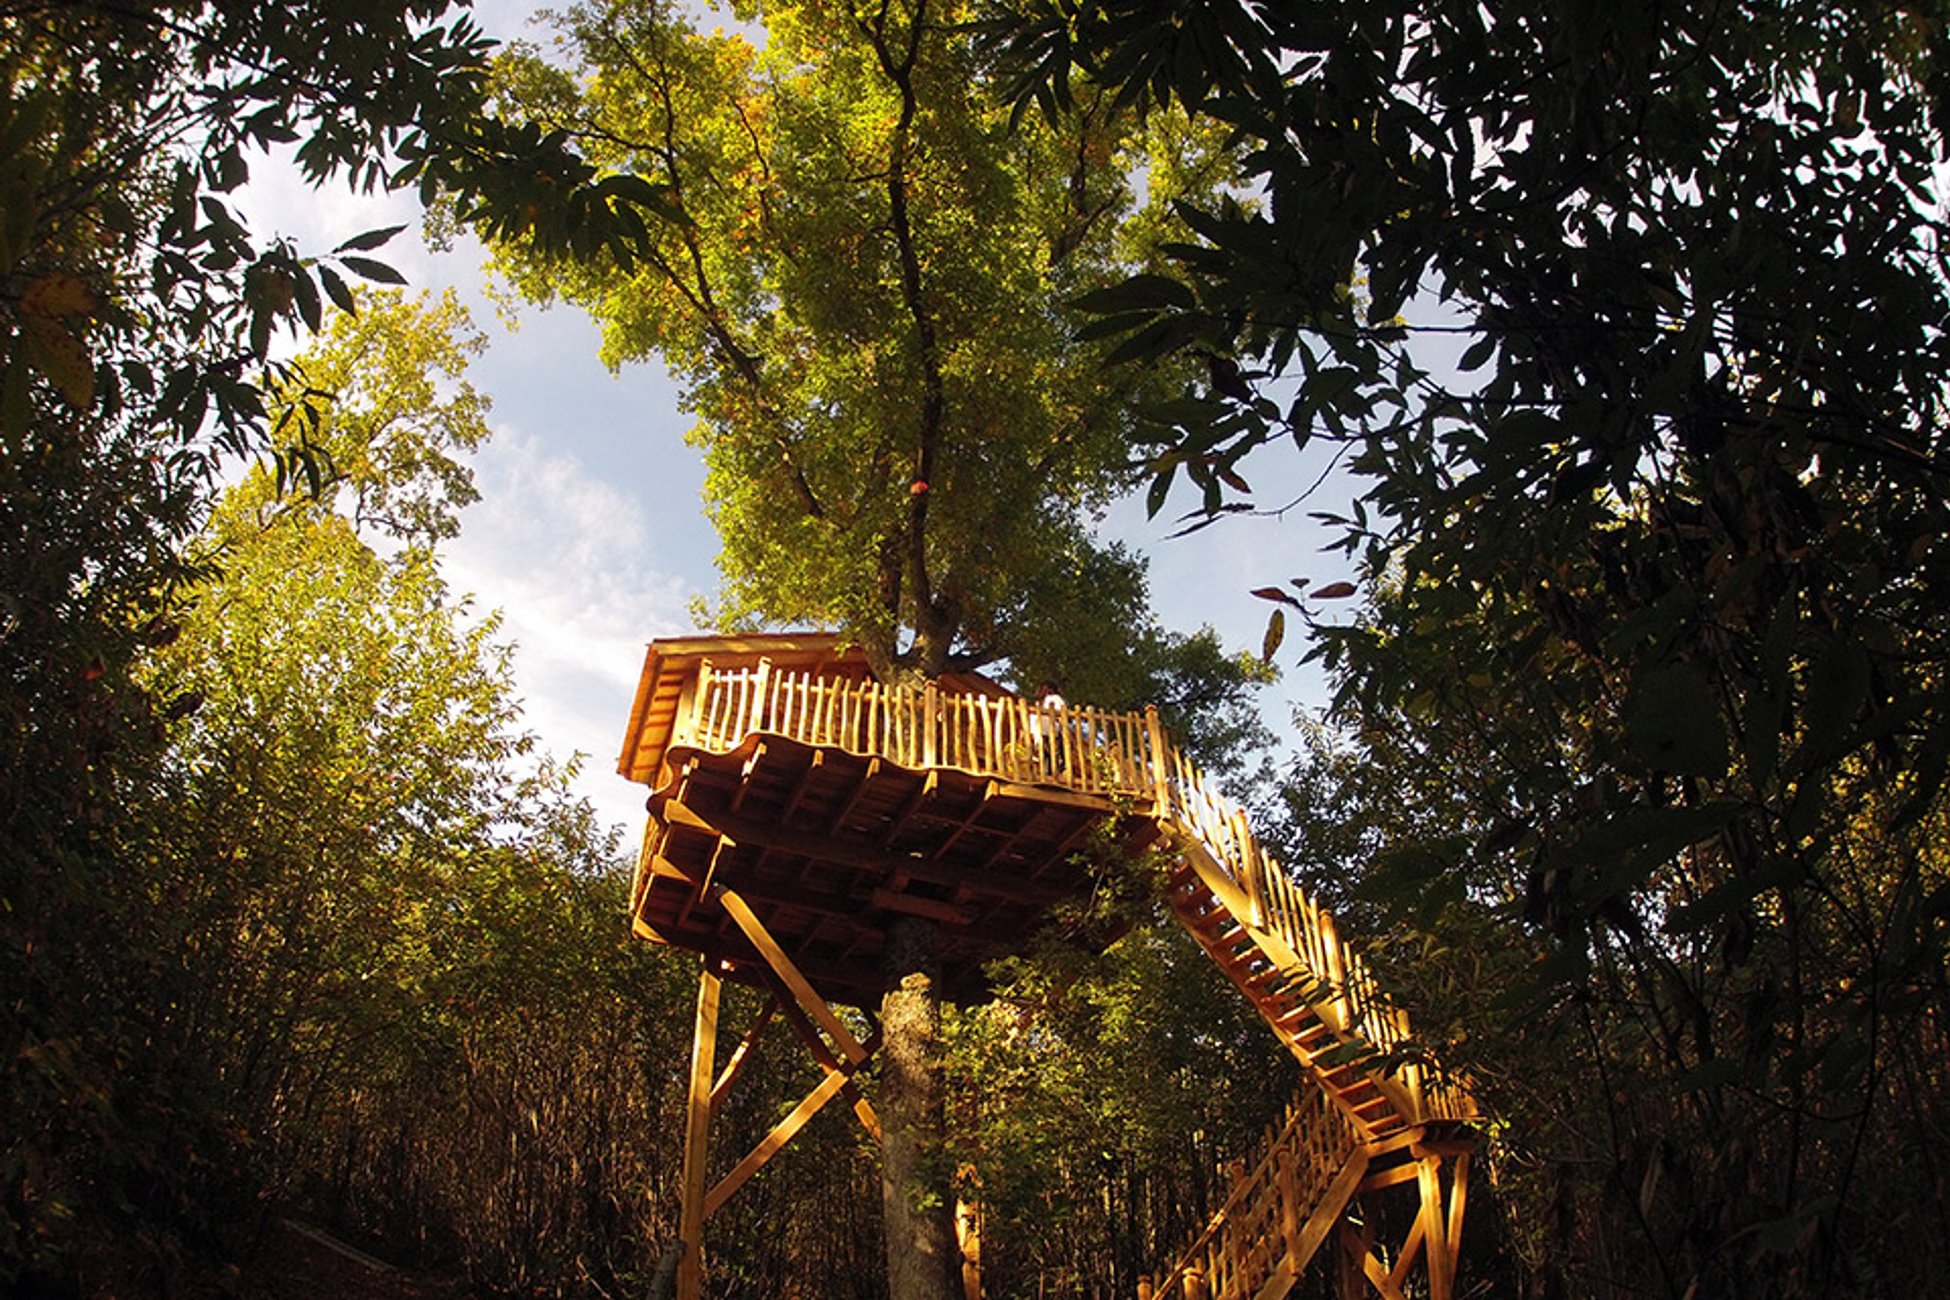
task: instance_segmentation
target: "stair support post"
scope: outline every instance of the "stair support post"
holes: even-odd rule
[[[700,1300],[703,1275],[701,1241],[705,1211],[708,1146],[715,1067],[716,1041],[721,982],[710,956],[702,959],[688,1095],[679,1234],[682,1248],[677,1270],[677,1300]]]

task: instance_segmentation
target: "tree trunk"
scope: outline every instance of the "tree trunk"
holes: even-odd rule
[[[943,1079],[939,1045],[939,942],[936,924],[923,918],[905,917],[890,929],[887,959],[888,989],[882,1001],[879,1106],[882,1135],[882,1185],[890,1300],[960,1300],[960,1263],[954,1231],[951,1168],[944,1149],[945,1120]]]

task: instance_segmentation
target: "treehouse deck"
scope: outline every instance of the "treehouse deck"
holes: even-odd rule
[[[1163,901],[1304,1067],[1310,1086],[1204,1234],[1140,1296],[1190,1300],[1279,1300],[1322,1248],[1338,1247],[1346,1293],[1400,1296],[1409,1268],[1421,1262],[1432,1300],[1451,1296],[1471,1136],[1472,1102],[1411,1053],[1407,1016],[1387,1002],[1328,917],[1257,844],[1243,814],[1172,748],[1156,716],[1032,704],[973,674],[915,690],[885,687],[829,634],[662,640],[649,649],[618,770],[651,789],[631,911],[638,935],[704,954],[688,1128],[680,1297],[698,1296],[701,1224],[834,1096],[846,1097],[868,1132],[879,1132],[871,1104],[851,1080],[876,1047],[832,1011],[834,1002],[872,1010],[887,985],[883,965],[891,926],[910,915],[937,922],[946,997],[981,998],[984,960],[1019,945],[1099,884],[1101,865],[1156,847],[1169,854]],[[708,1120],[764,1025],[783,1013],[824,1073],[820,1085],[715,1186],[705,1180]],[[1422,1201],[1406,1241],[1383,1261],[1373,1253],[1376,1218],[1347,1219],[1355,1197],[1414,1180]],[[714,1070],[718,985],[725,977],[769,991],[772,1001],[720,1075]],[[1078,941],[1107,945],[1116,935],[1077,933]]]

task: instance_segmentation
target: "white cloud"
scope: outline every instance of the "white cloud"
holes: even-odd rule
[[[644,502],[595,475],[575,454],[548,446],[515,430],[501,429],[474,462],[483,500],[464,514],[462,536],[448,546],[442,568],[453,588],[473,594],[479,606],[503,611],[503,637],[517,645],[516,670],[527,725],[558,758],[580,750],[590,759],[578,787],[606,817],[633,829],[641,816],[641,792],[613,775],[613,760],[623,735],[647,640],[687,629],[691,582],[646,563],[652,540]]]

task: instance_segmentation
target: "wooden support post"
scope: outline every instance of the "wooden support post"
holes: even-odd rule
[[[1418,1186],[1420,1197],[1417,1228],[1420,1234],[1429,1283],[1430,1300],[1452,1300],[1452,1290],[1441,1181],[1441,1160],[1432,1156],[1418,1160]]]
[[[677,1268],[677,1300],[701,1300],[703,1268],[701,1241],[705,1217],[708,1142],[721,982],[708,956],[702,962],[696,1015],[686,1121],[680,1231],[683,1252]]]
[[[1153,816],[1161,819],[1170,816],[1170,791],[1167,758],[1167,743],[1160,716],[1155,705],[1147,705],[1145,713],[1154,802]]]
[[[983,1300],[980,1263],[981,1239],[979,1206],[958,1196],[955,1209],[957,1243],[960,1251],[963,1300]]]
[[[1452,1285],[1458,1266],[1467,1190],[1467,1183],[1470,1154],[1465,1150],[1456,1156],[1452,1176],[1447,1225],[1448,1267]]]

